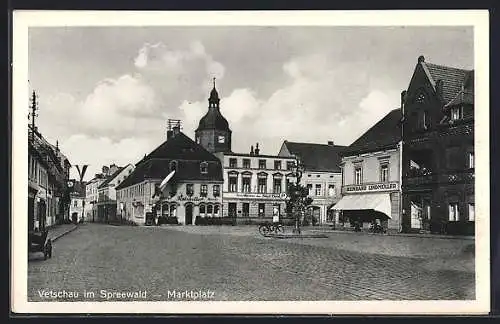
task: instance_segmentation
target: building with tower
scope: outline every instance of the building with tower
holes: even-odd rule
[[[220,111],[220,99],[217,91],[215,87],[215,77],[214,80],[214,85],[211,91],[209,99],[208,98],[209,105],[207,113],[200,119],[199,124],[195,132],[196,143],[202,145],[207,150],[212,153],[221,152],[226,153],[231,152],[231,137],[232,131],[230,130],[228,121],[224,118]]]
[[[210,93],[208,111],[199,121],[199,125],[195,132],[196,142],[219,158],[223,167],[223,176],[224,182],[222,190],[223,202],[222,212],[224,217],[231,217],[238,223],[248,224],[266,221],[271,221],[273,216],[278,215],[282,218],[285,217],[285,208],[287,181],[291,180],[292,168],[296,158],[288,156],[266,155],[261,154],[257,143],[254,149],[253,145],[248,153],[234,153],[231,148],[232,132],[227,121],[222,114],[220,108],[220,99],[214,82],[214,86]]]

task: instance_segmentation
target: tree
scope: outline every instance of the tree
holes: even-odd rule
[[[291,215],[295,220],[295,228],[294,232],[300,233],[300,224],[301,218],[304,214],[307,207],[312,203],[313,199],[310,197],[308,197],[308,189],[304,186],[300,185],[300,183],[296,184],[289,183],[288,190],[288,199],[286,203],[286,211],[287,215]]]

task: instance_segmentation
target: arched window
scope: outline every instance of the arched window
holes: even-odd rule
[[[219,217],[219,213],[220,207],[219,205],[214,205],[214,212],[213,210],[214,217]]]
[[[209,205],[211,204],[207,205],[207,215],[208,217],[212,217],[213,215],[212,216],[213,212],[213,205]]]
[[[170,171],[176,171],[177,169],[178,164],[177,161],[173,160],[175,161],[171,161],[170,164]]]
[[[200,216],[203,217],[205,217],[206,210],[206,206],[204,204],[200,204],[199,207]]]
[[[258,174],[258,193],[267,193],[267,173],[262,172]]]
[[[175,204],[171,204],[170,207],[170,217],[176,217],[177,215],[176,216],[177,205]]]

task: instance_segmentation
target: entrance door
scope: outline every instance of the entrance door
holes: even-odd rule
[[[193,215],[193,205],[191,204],[189,204],[185,206],[185,224],[188,225],[192,225]]]
[[[237,213],[237,210],[236,203],[229,203],[228,206],[228,211],[229,217],[231,217],[235,218]]]

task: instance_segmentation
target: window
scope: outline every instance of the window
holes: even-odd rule
[[[207,216],[214,216],[212,215],[213,211],[213,205],[207,205]]]
[[[281,161],[279,160],[275,160],[274,163],[274,169],[280,170],[282,165]]]
[[[251,167],[250,160],[251,159],[243,159],[243,168],[249,168]]]
[[[249,203],[243,203],[242,206],[242,211],[243,217],[249,217]]]
[[[421,122],[421,126],[423,129],[427,129],[428,127],[428,115],[427,111],[423,111],[421,117],[422,118]]]
[[[214,205],[214,212],[213,212],[215,217],[218,217],[219,216],[219,212],[220,206],[218,205]]]
[[[200,196],[206,197],[208,192],[208,189],[206,184],[202,184],[201,187],[200,192]]]
[[[380,182],[388,182],[389,180],[389,165],[386,163],[384,163],[380,165]]]
[[[177,206],[175,204],[171,204],[173,205],[170,205],[170,212],[169,216],[171,217],[175,217],[177,216],[176,214]]]
[[[220,196],[220,185],[214,185],[213,188],[213,196],[216,197]]]
[[[188,196],[192,196],[194,193],[194,185],[192,184],[187,184],[186,187],[186,193]]]
[[[170,164],[170,171],[176,171],[177,169],[177,161],[171,161]]]
[[[229,192],[236,192],[237,190],[237,175],[230,175],[229,178]]]
[[[259,217],[264,217],[265,215],[265,204],[263,203],[259,203],[258,206],[258,213]]]
[[[232,168],[236,168],[237,166],[237,159],[235,158],[230,158],[229,161],[229,167]]]
[[[76,200],[74,200],[74,207],[78,207],[78,201]]]
[[[207,162],[204,162],[200,163],[200,170],[201,174],[207,174],[208,172],[208,164]]]
[[[251,180],[250,176],[243,176],[242,180],[243,192],[247,193],[251,191]]]
[[[462,111],[461,107],[453,107],[450,114],[451,120],[457,120],[462,118]]]
[[[196,138],[196,143],[199,144],[200,144],[200,138],[198,135]]]
[[[475,208],[474,203],[469,203],[468,206],[468,220],[471,221],[475,221]]]
[[[218,137],[218,143],[224,143],[225,141],[225,137],[221,135],[219,136]]]
[[[206,210],[206,206],[204,204],[200,204],[199,208],[199,212],[201,217],[205,217]]]
[[[354,172],[354,176],[355,184],[361,184],[362,182],[362,167],[360,166],[356,166]]]
[[[335,185],[333,184],[329,184],[328,187],[328,196],[332,197],[335,196]]]
[[[344,186],[345,184],[345,175],[344,168],[342,165],[341,170],[341,185]]]
[[[287,161],[287,170],[292,170],[295,164],[293,161]]]
[[[468,155],[468,167],[470,168],[474,168],[474,152],[469,152]]]
[[[259,160],[259,169],[266,169],[266,160]]]
[[[312,194],[313,187],[312,184],[307,184],[308,195],[311,196]]]
[[[459,210],[458,203],[450,203],[449,206],[449,221],[459,221]]]
[[[315,194],[316,196],[320,196],[322,195],[321,184],[316,184],[315,187]]]
[[[259,176],[258,181],[258,193],[266,193],[267,191],[267,176]]]
[[[282,177],[280,176],[278,177],[274,177],[273,182],[273,193],[281,193],[282,189],[281,182],[282,184]]]

